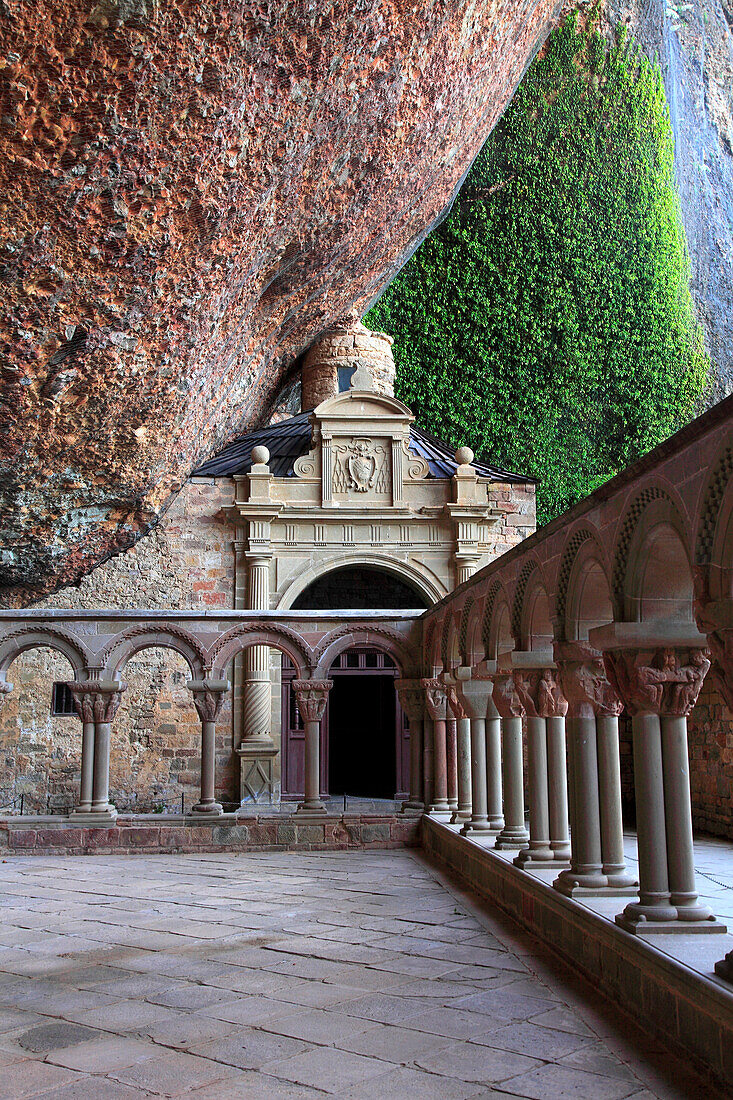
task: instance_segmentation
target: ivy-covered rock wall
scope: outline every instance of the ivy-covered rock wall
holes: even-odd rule
[[[398,371],[396,393],[415,409],[419,422],[442,437],[471,445],[478,454],[540,478],[538,518],[547,520],[667,436],[694,414],[707,383],[708,365],[689,290],[689,263],[674,177],[672,130],[660,71],[621,33],[610,47],[594,16],[582,27],[573,14],[551,36],[471,170],[449,217],[434,231],[365,319],[368,325],[393,333]]]

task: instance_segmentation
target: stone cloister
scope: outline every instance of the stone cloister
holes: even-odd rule
[[[0,690],[6,702],[13,690],[11,665],[18,656],[39,645],[61,652],[74,670],[69,685],[82,726],[78,804],[67,817],[5,817],[0,825],[4,851],[14,853],[237,851],[418,845],[537,935],[655,1034],[730,1086],[733,1076],[733,943],[719,914],[700,899],[696,885],[688,728],[703,692],[715,690],[733,710],[733,398],[727,399],[548,525],[462,580],[427,610],[168,609],[36,609],[0,612]],[[125,691],[125,665],[137,653],[150,646],[172,648],[186,661],[190,675],[187,685],[201,725],[200,797],[185,818],[119,818],[109,800],[109,745],[116,712]],[[328,675],[339,655],[361,645],[389,654],[399,673],[395,686],[409,725],[409,795],[398,812],[344,812],[323,800],[320,726],[334,680]],[[292,685],[303,726],[305,787],[293,812],[248,805],[226,814],[216,796],[215,727],[236,657],[261,647],[283,654],[295,670]],[[624,828],[624,770],[633,776],[637,849],[632,861]],[[260,744],[251,754],[263,770],[274,753]],[[623,762],[620,746],[629,723],[633,758]],[[457,476],[470,479],[471,454],[462,454]]]

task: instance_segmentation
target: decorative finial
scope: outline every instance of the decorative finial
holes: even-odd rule
[[[458,448],[455,454],[455,461],[460,465],[471,465],[474,459],[474,453],[469,446],[463,446]]]
[[[267,447],[263,445],[256,445],[251,452],[251,458],[253,465],[267,465],[270,458],[270,453]]]

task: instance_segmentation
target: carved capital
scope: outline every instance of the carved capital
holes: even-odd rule
[[[494,685],[490,678],[479,676],[474,676],[469,680],[459,682],[456,686],[457,693],[467,716],[472,719],[485,719],[488,713]],[[490,710],[494,713],[493,705]]]
[[[304,722],[317,722],[322,719],[328,699],[328,694],[333,685],[333,680],[292,680],[292,686],[295,694],[299,712]]]
[[[712,664],[710,672],[716,687],[722,696],[729,709],[733,710],[733,629],[725,628],[711,631],[707,636],[712,657]]]
[[[604,653],[604,664],[609,680],[630,714],[651,713],[669,717],[688,716],[696,703],[703,681],[710,667],[709,653],[708,649],[664,647],[655,651],[635,649],[615,650]]]
[[[514,717],[524,717],[525,713],[524,707],[517,691],[513,674],[509,671],[498,673],[492,677],[494,685],[492,698],[501,718],[506,719]]]
[[[109,723],[113,720],[121,701],[122,694],[127,688],[127,684],[120,681],[89,680],[80,682],[76,681],[69,682],[68,686],[72,694],[75,708],[79,717],[86,723],[92,722],[96,724]]]
[[[395,684],[401,706],[410,721],[419,721],[423,719],[425,710],[425,693],[420,680],[414,679],[396,679]]]
[[[466,719],[467,713],[459,696],[455,684],[446,684],[445,688],[446,694],[447,704],[453,718],[457,720]]]
[[[559,678],[568,706],[568,712],[571,717],[619,716],[623,709],[623,704],[607,677],[602,654],[587,642],[556,643],[555,652]]]
[[[435,721],[445,720],[447,709],[447,698],[444,684],[438,678],[426,678],[422,680],[422,685],[425,691],[425,699],[428,712],[431,718]]]
[[[527,716],[547,718],[552,717],[562,717],[567,713],[568,704],[563,694],[553,669],[514,669],[513,674],[515,688]]]

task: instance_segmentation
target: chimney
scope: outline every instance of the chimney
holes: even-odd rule
[[[301,372],[301,411],[309,411],[327,399],[350,388],[352,376],[357,366],[366,367],[372,379],[374,391],[392,396],[394,392],[395,365],[392,350],[393,338],[385,333],[371,332],[359,321],[356,313],[350,313],[326,330],[306,353]]]

